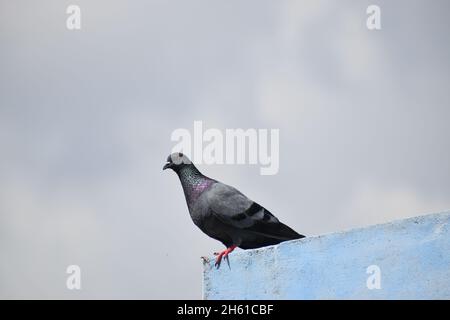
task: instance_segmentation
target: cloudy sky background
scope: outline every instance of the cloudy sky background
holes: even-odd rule
[[[366,8],[372,1],[182,1],[0,0],[0,298],[201,298],[201,257],[222,248],[222,244],[201,233],[190,220],[179,182],[174,173],[160,170],[174,143],[169,140],[173,129],[182,128],[193,129],[193,120],[202,120],[205,128],[280,128],[280,170],[276,176],[261,176],[257,165],[225,165],[199,166],[204,173],[238,188],[302,234],[317,235],[450,209],[450,90],[449,1],[376,1],[382,11],[382,31],[369,31],[366,27]],[[66,266],[77,263],[82,269],[82,291],[66,290]],[[67,31],[65,10],[70,3],[81,6],[82,30]]]

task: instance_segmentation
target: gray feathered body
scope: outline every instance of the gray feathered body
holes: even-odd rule
[[[226,247],[237,246],[244,249],[249,249],[272,245],[288,240],[297,239],[304,237],[279,221],[273,214],[232,187],[202,175],[194,166],[190,165],[183,168],[177,172],[183,188],[190,215],[194,223],[207,235],[222,242]]]

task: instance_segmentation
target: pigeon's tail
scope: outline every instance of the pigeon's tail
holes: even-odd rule
[[[260,234],[268,238],[272,238],[275,241],[279,240],[278,244],[279,242],[297,239],[304,238],[305,236],[298,233],[286,225],[280,222],[278,222],[275,226],[271,226],[267,228]]]
[[[288,226],[280,222],[279,223],[277,233],[275,234],[281,236],[279,237],[285,240],[291,240],[304,238],[305,236],[298,233],[292,229]]]
[[[252,249],[271,245],[275,245],[280,243],[286,241],[304,238],[305,236],[298,233],[286,225],[280,222],[270,225],[264,224],[258,224],[252,227],[251,230],[255,237],[250,237],[245,240],[240,246],[240,248],[245,249]]]

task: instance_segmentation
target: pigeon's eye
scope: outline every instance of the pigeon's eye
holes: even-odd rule
[[[178,156],[179,154],[179,157],[183,157],[183,153],[179,152]]]

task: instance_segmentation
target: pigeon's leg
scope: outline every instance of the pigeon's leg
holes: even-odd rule
[[[227,260],[228,266],[229,264],[228,254],[232,252],[237,246],[234,245],[219,253],[215,253],[217,256],[215,264],[216,268],[219,269],[222,259],[223,258],[225,258]]]

